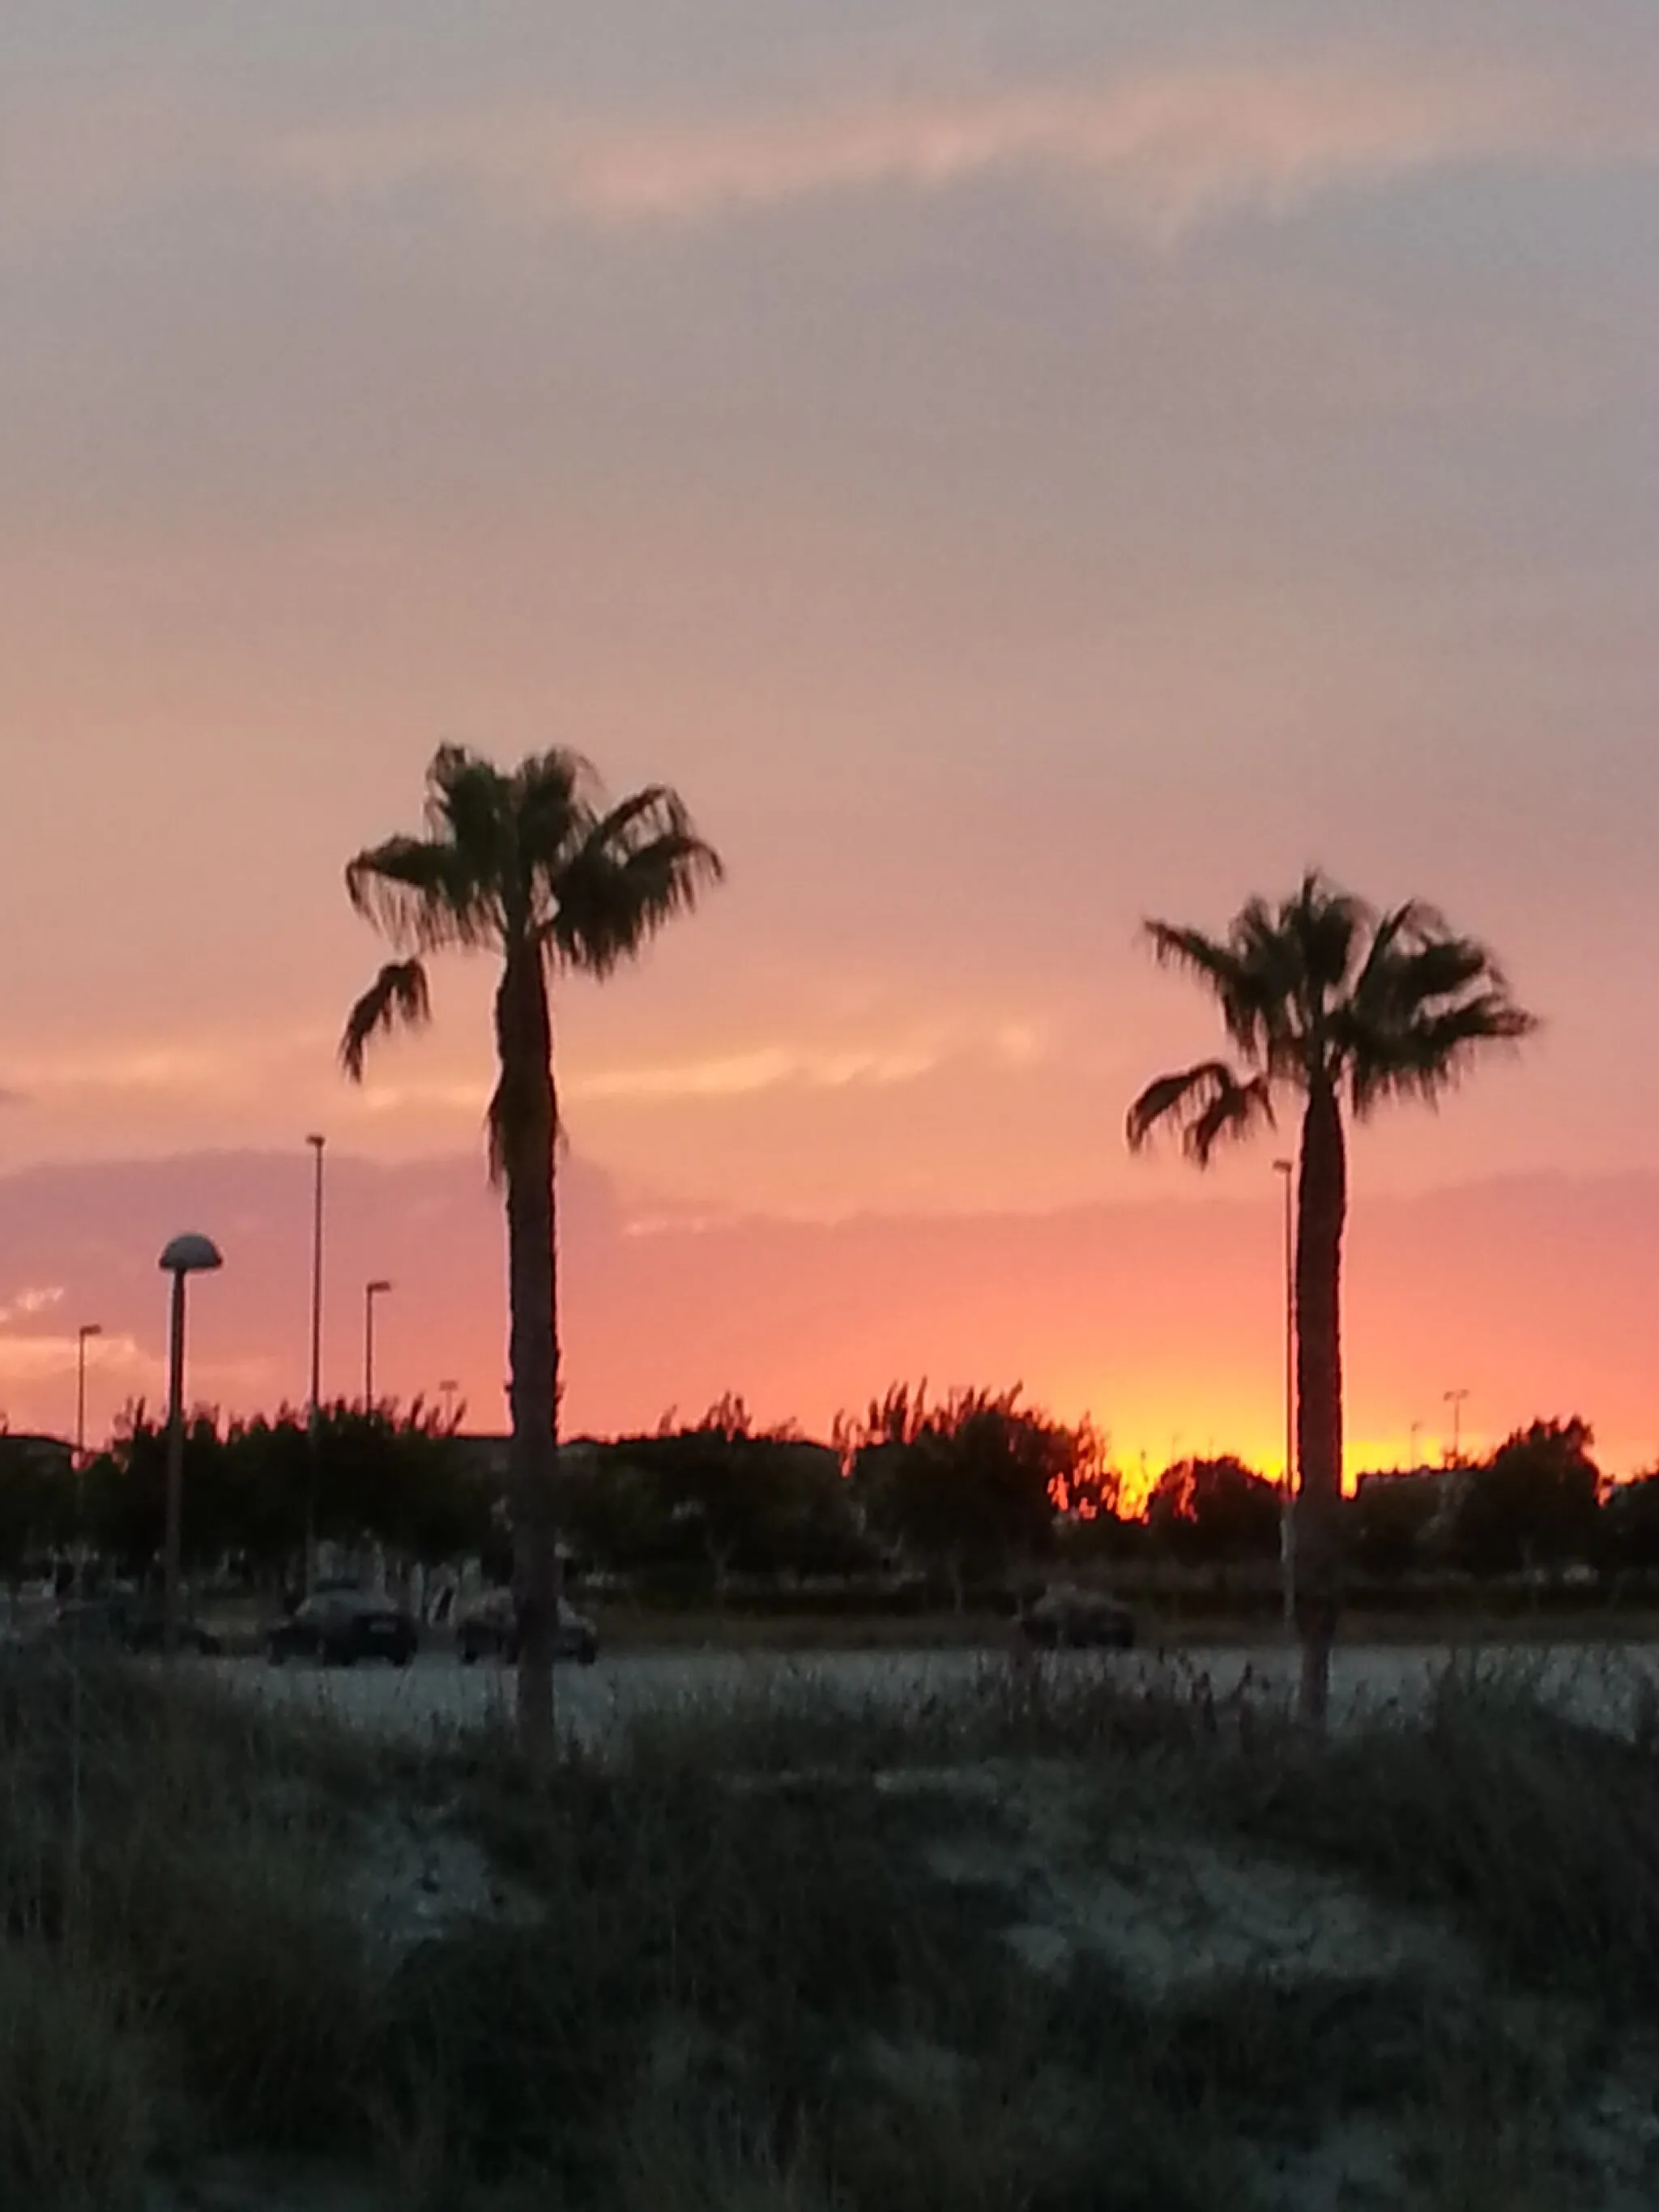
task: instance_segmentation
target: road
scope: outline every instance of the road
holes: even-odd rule
[[[603,1657],[592,1668],[562,1667],[556,1681],[561,1723],[595,1747],[614,1740],[634,1717],[754,1698],[831,1698],[851,1707],[892,1712],[964,1691],[1009,1663],[997,1654],[957,1650],[787,1654],[652,1651]],[[366,1663],[343,1670],[295,1663],[276,1669],[257,1659],[198,1662],[239,1691],[283,1709],[319,1712],[379,1734],[429,1741],[512,1716],[513,1674],[494,1663],[463,1668],[451,1654],[429,1653],[404,1670]],[[1480,1666],[1534,1685],[1564,1711],[1624,1731],[1659,1701],[1659,1648],[1650,1645],[1507,1647],[1482,1655]],[[1150,1655],[1071,1655],[1039,1662],[1062,1675],[1103,1669],[1132,1686],[1167,1681],[1172,1690],[1189,1689],[1203,1675],[1218,1702],[1240,1691],[1269,1702],[1291,1698],[1296,1656],[1284,1648],[1191,1650],[1170,1661]],[[1332,1711],[1339,1725],[1380,1705],[1419,1699],[1449,1659],[1446,1646],[1385,1646],[1341,1648],[1334,1658]]]

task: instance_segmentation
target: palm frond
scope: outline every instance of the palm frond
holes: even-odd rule
[[[420,838],[398,835],[358,854],[345,867],[346,889],[352,907],[398,948],[419,954],[455,945],[471,947],[489,942],[500,931],[500,907],[483,859],[444,837]]]
[[[1487,950],[1475,939],[1447,935],[1413,943],[1396,943],[1389,954],[1369,970],[1353,995],[1353,1006],[1370,1017],[1401,1026],[1434,1009],[1437,1002],[1451,1001],[1474,987],[1506,991],[1505,982]]]
[[[461,745],[448,743],[438,749],[428,768],[425,814],[434,842],[451,845],[471,856],[474,871],[481,876],[501,872],[509,855],[514,796],[512,781],[491,762]]]
[[[1178,1131],[1183,1151],[1198,1166],[1206,1167],[1223,1140],[1243,1138],[1274,1120],[1270,1081],[1261,1074],[1242,1079],[1229,1062],[1210,1060],[1155,1080],[1135,1099],[1126,1119],[1126,1137],[1131,1151],[1141,1151],[1160,1126],[1168,1123]]]
[[[678,913],[692,910],[704,891],[724,879],[724,866],[714,848],[697,835],[682,800],[666,787],[649,787],[621,802],[593,823],[581,844],[560,870],[553,886],[556,904],[546,927],[545,942],[558,963],[604,977],[623,959],[636,954],[656,931]]]
[[[1363,1115],[1392,1096],[1413,1096],[1432,1103],[1457,1081],[1481,1048],[1516,1043],[1536,1026],[1532,1017],[1516,1004],[1498,960],[1480,940],[1452,933],[1440,913],[1420,902],[1411,902],[1381,918],[1369,953],[1333,1030],[1355,1110]]]
[[[513,803],[521,865],[547,884],[592,832],[604,811],[604,791],[597,771],[584,755],[564,747],[526,757],[513,776]]]
[[[1280,987],[1269,964],[1259,958],[1237,922],[1225,942],[1198,929],[1152,919],[1143,923],[1142,933],[1159,966],[1178,968],[1204,986],[1217,1001],[1228,1034],[1239,1050],[1252,1059],[1263,1059],[1273,1025],[1275,1000]]]
[[[1499,984],[1453,1004],[1421,1010],[1413,1020],[1352,1030],[1347,1046],[1348,1086],[1356,1114],[1364,1119],[1382,1103],[1398,1097],[1413,1097],[1433,1105],[1461,1080],[1484,1049],[1518,1044],[1538,1028],[1536,1018],[1512,1001],[1505,987]]]
[[[1250,979],[1237,951],[1230,945],[1197,928],[1149,918],[1143,922],[1141,933],[1159,966],[1180,968],[1219,995],[1224,991],[1246,988]]]
[[[403,1027],[419,1028],[430,1019],[429,992],[425,969],[418,959],[411,959],[384,964],[375,981],[352,1007],[342,1039],[339,1058],[345,1073],[353,1081],[362,1081],[367,1047],[376,1036]]]
[[[1293,897],[1280,908],[1279,932],[1297,948],[1310,1023],[1349,983],[1373,919],[1371,909],[1360,899],[1340,889],[1321,870],[1309,868]]]
[[[1380,915],[1374,924],[1370,945],[1355,980],[1352,996],[1356,1003],[1365,1003],[1403,952],[1451,934],[1440,910],[1422,901],[1413,898]]]

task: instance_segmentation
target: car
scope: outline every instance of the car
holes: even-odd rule
[[[66,1599],[57,1605],[47,1631],[53,1643],[115,1645],[132,1653],[160,1652],[165,1644],[165,1614],[155,1602],[123,1595],[85,1599]],[[221,1637],[191,1617],[183,1616],[177,1624],[178,1648],[204,1656],[218,1656],[223,1650]]]
[[[1021,1613],[1020,1626],[1027,1641],[1038,1647],[1058,1650],[1104,1649],[1131,1650],[1136,1640],[1134,1616],[1108,1595],[1066,1585],[1050,1587]]]
[[[516,1663],[519,1642],[517,1620],[509,1591],[493,1592],[477,1607],[461,1617],[456,1627],[457,1652],[462,1664],[473,1664],[483,1656],[494,1656],[508,1664]],[[598,1634],[594,1623],[561,1599],[553,1655],[556,1660],[572,1659],[580,1665],[592,1665],[598,1657]]]
[[[366,1658],[383,1658],[401,1668],[409,1665],[418,1649],[419,1635],[413,1616],[401,1605],[355,1590],[341,1589],[317,1593],[301,1601],[288,1617],[266,1630],[265,1646],[270,1663],[280,1666],[291,1657],[308,1656],[326,1663],[349,1665]]]

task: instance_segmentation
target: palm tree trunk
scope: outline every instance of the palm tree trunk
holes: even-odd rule
[[[1331,1656],[1341,1599],[1340,1512],[1343,1447],[1340,1262],[1346,1203],[1345,1140],[1338,1099],[1328,1083],[1311,1089],[1304,1117],[1299,1174],[1296,1280],[1297,1422],[1299,1480],[1293,1561],[1294,1607],[1302,1653],[1299,1714],[1306,1726],[1322,1732],[1328,1719]]]
[[[506,1178],[510,1310],[511,1489],[514,1539],[514,1590],[519,1640],[517,1705],[520,1747],[532,1759],[546,1759],[554,1744],[553,1653],[559,1595],[556,1519],[558,1364],[554,1146],[556,1121],[550,1018],[544,970],[537,948],[510,954],[496,999],[496,1032],[501,1069],[497,1136]]]

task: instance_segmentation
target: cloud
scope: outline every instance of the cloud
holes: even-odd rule
[[[1345,47],[1324,32],[1272,51],[1265,32],[1254,55],[1083,57],[1065,76],[966,75],[945,37],[908,55],[902,76],[851,77],[844,63],[824,89],[781,93],[610,85],[589,99],[549,68],[556,88],[469,92],[338,83],[320,111],[313,88],[268,88],[175,63],[89,91],[15,88],[0,103],[0,238],[34,239],[97,228],[146,206],[186,210],[206,195],[354,203],[450,194],[515,220],[613,228],[705,222],[870,191],[940,194],[991,178],[1022,178],[1089,194],[1103,216],[1130,232],[1166,243],[1201,222],[1242,210],[1278,214],[1332,190],[1373,187],[1413,173],[1467,164],[1601,165],[1659,161],[1659,90],[1650,49],[1616,33],[1570,46],[1551,34],[1451,38],[1433,21]]]
[[[644,1103],[741,1097],[783,1088],[836,1089],[852,1085],[889,1086],[915,1081],[938,1064],[938,1050],[923,1045],[817,1051],[772,1045],[725,1056],[602,1071],[574,1081],[568,1087],[573,1098]]]
[[[139,1036],[80,1048],[49,1049],[18,1064],[27,1087],[0,1093],[0,1103],[37,1105],[88,1096],[150,1097],[202,1100],[241,1099],[262,1095],[274,1072],[301,1060],[322,1059],[331,1042],[331,1032],[315,1026],[276,1034],[239,1036],[226,1032],[198,1037]]]
[[[78,1340],[75,1334],[10,1335],[3,1333],[7,1317],[0,1313],[0,1381],[22,1385],[46,1382],[74,1371],[78,1356]],[[94,1340],[88,1346],[88,1363],[99,1370],[111,1371],[127,1380],[152,1380],[164,1373],[162,1360],[144,1352],[131,1335],[105,1336]]]
[[[1046,1025],[1029,1020],[1009,1020],[987,1027],[945,1021],[896,1040],[838,1046],[767,1045],[726,1055],[602,1070],[574,1077],[565,1087],[572,1100],[647,1104],[684,1100],[726,1101],[789,1088],[830,1091],[850,1089],[888,1089],[921,1081],[954,1058],[989,1059],[1013,1067],[1027,1067],[1045,1056],[1048,1045]]]
[[[277,149],[277,163],[295,179],[338,196],[387,193],[414,184],[460,183],[523,215],[624,223],[696,221],[821,197],[881,189],[940,191],[993,174],[1024,174],[1091,184],[1105,208],[1133,226],[1167,237],[1204,218],[1242,207],[1281,210],[1329,188],[1372,184],[1452,163],[1547,160],[1579,161],[1659,159],[1659,123],[1652,104],[1617,82],[1491,58],[1457,65],[1429,55],[1301,58],[1267,64],[1149,68],[1091,82],[859,95],[717,118],[586,120],[550,101],[295,132]]]

